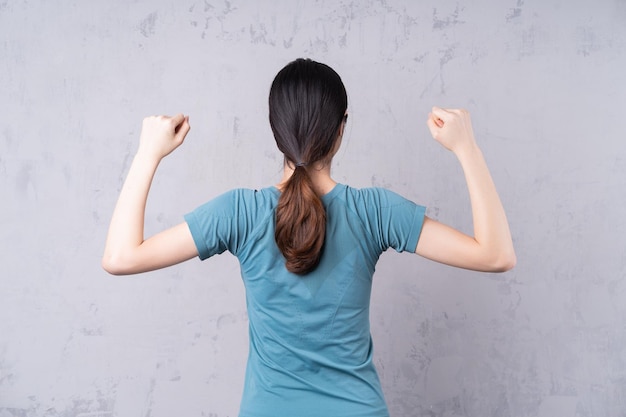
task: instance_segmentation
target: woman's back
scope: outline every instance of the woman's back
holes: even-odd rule
[[[274,215],[280,193],[274,186],[259,191],[235,190],[215,199],[186,216],[191,231],[203,257],[229,250],[238,257],[245,286],[250,327],[250,351],[240,416],[312,415],[353,416],[385,416],[387,412],[380,385],[372,360],[372,346],[369,323],[369,307],[372,278],[379,255],[389,247],[414,252],[424,216],[424,208],[386,190],[374,188],[359,190],[339,184],[322,198],[327,215],[325,244],[319,265],[305,276],[293,274],[285,269],[285,261],[274,240]]]

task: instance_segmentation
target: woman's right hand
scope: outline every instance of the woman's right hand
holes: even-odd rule
[[[482,153],[475,142],[469,113],[464,110],[433,108],[427,123],[433,137],[445,147],[455,153],[461,164],[466,180],[470,197],[474,230],[474,235],[470,236],[444,224],[427,217],[424,222],[416,250],[418,254],[432,260],[453,266],[482,271],[500,272],[509,270],[516,264],[516,258],[508,223],[505,213]]]
[[[445,109],[437,107],[433,107],[428,119],[427,124],[434,139],[440,143],[447,149],[455,153],[466,146],[474,146],[475,142],[469,111],[462,109]]]
[[[143,121],[140,142],[139,151],[160,160],[181,145],[190,129],[189,121],[189,117],[182,114],[178,114],[174,116],[154,116],[146,117]]]

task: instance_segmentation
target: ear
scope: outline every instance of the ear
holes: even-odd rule
[[[340,126],[339,133],[339,138],[342,138],[345,126],[347,124],[348,114],[347,112],[344,116],[343,120]]]

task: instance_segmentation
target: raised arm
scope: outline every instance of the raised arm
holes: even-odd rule
[[[464,110],[453,110],[434,107],[427,123],[433,137],[445,147],[456,155],[462,167],[466,180],[471,203],[474,231],[474,236],[469,236],[430,218],[426,217],[415,253],[429,259],[449,265],[474,270],[493,272],[507,271],[515,266],[516,258],[508,223],[504,210],[482,153],[475,141],[469,113]]]
[[[144,241],[144,215],[148,193],[156,170],[162,158],[168,155],[182,143],[190,128],[188,117],[181,114],[171,117],[161,116],[147,117],[143,122],[139,148],[135,156],[117,202],[110,225],[102,261],[103,268],[108,272],[115,275],[133,274],[161,268],[181,262],[197,255],[197,250],[186,223],[179,224]]]

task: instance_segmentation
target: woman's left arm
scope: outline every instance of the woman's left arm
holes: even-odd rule
[[[179,114],[173,117],[157,116],[145,118],[143,122],[139,148],[135,156],[117,202],[110,224],[102,261],[103,268],[108,272],[115,275],[133,274],[163,268],[192,258],[198,254],[197,250],[187,224],[183,223],[159,233],[144,241],[144,216],[147,198],[154,175],[161,160],[181,144],[190,129],[188,117]]]

